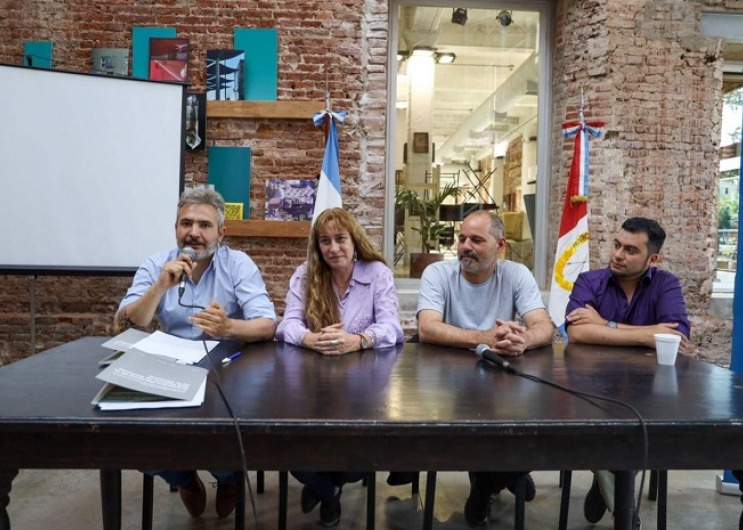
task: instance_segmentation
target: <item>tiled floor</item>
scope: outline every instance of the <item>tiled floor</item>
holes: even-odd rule
[[[101,528],[101,519],[98,476],[96,471],[55,471],[23,470],[14,482],[8,509],[13,530],[80,530]],[[670,471],[669,476],[668,530],[736,530],[741,512],[741,503],[738,497],[719,495],[714,489],[716,471]],[[422,528],[422,496],[412,496],[408,486],[390,487],[385,483],[387,473],[377,473],[376,529],[401,530]],[[177,493],[170,493],[166,484],[158,479],[155,483],[155,530],[205,530],[234,528],[234,517],[218,520],[213,510],[214,489],[208,487],[208,510],[199,519],[191,519],[184,510]],[[439,473],[433,529],[467,529],[462,512],[469,489],[466,473]],[[538,497],[526,506],[526,529],[557,530],[560,493],[557,472],[534,472]],[[257,508],[257,521],[247,500],[246,529],[273,530],[277,528],[277,472],[266,472],[266,493],[254,496]],[[608,515],[597,525],[589,525],[582,516],[583,499],[590,484],[590,473],[574,472],[571,494],[571,509],[568,528],[572,530],[612,529],[612,520]],[[123,530],[133,530],[141,527],[141,474],[125,470],[123,481]],[[365,489],[358,483],[345,486],[342,499],[343,514],[338,529],[365,529]],[[319,530],[318,511],[306,515],[301,513],[299,506],[300,484],[290,476],[288,530]],[[493,518],[487,530],[513,529],[513,496],[505,491],[493,501]],[[641,511],[644,530],[656,529],[655,504],[644,495]],[[250,473],[251,487],[255,489],[255,473]],[[210,477],[207,473],[201,473],[206,484]]]

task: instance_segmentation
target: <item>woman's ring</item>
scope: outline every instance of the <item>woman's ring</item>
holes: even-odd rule
[[[338,349],[338,341],[334,340],[333,340],[329,342],[331,343],[330,344],[333,349]]]

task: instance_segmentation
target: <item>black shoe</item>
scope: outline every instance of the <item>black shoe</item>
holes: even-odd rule
[[[339,522],[341,512],[340,498],[341,494],[340,490],[330,501],[321,503],[320,510],[320,523],[327,528],[335,525]]]
[[[591,488],[590,489],[586,496],[584,504],[584,515],[586,520],[590,523],[597,523],[601,520],[607,509],[605,502],[601,493],[597,478],[594,477]]]
[[[536,486],[534,481],[531,475],[527,473],[523,478],[525,481],[525,502],[531,502],[535,498],[536,494]],[[507,488],[513,495],[517,495],[518,479],[514,479],[507,484]]]
[[[301,491],[301,509],[304,514],[309,513],[316,507],[320,500],[316,495],[312,489],[305,485]]]
[[[390,472],[387,480],[387,484],[391,486],[397,486],[402,485],[409,484],[413,483],[420,473],[416,472]]]
[[[492,500],[491,494],[482,492],[476,485],[476,480],[471,479],[471,483],[470,494],[465,504],[464,511],[465,520],[470,527],[478,530],[483,529],[487,526],[490,517]]]

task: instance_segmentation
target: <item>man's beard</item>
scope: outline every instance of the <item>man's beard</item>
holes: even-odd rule
[[[204,250],[196,254],[193,260],[197,262],[205,260],[211,257],[216,251],[220,242],[216,240],[211,243],[206,245],[201,241],[197,240],[193,240],[189,241],[185,240],[181,248],[189,246],[196,244],[204,246]]]
[[[628,270],[626,266],[620,269],[614,268],[610,262],[610,269],[614,277],[619,278],[624,278],[629,279],[636,278],[642,276],[649,267],[649,258],[645,260],[645,261],[642,267],[637,271],[632,271]]]
[[[466,251],[459,254],[460,265],[465,272],[472,273],[476,273],[488,268],[493,262],[493,259],[486,262],[481,262],[480,257],[477,253],[470,251]]]

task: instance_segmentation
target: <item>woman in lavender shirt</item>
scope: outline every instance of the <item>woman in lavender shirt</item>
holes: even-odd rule
[[[326,355],[339,355],[365,349],[390,347],[402,342],[404,337],[398,316],[398,302],[392,274],[382,255],[373,245],[363,229],[351,214],[340,208],[332,208],[321,213],[314,222],[308,259],[291,277],[284,316],[276,331],[277,340],[305,347]],[[304,513],[309,513],[320,503],[320,517],[322,525],[333,526],[340,518],[340,493],[344,483],[362,480],[364,473],[324,472],[291,472],[304,485],[301,495],[301,508]]]

